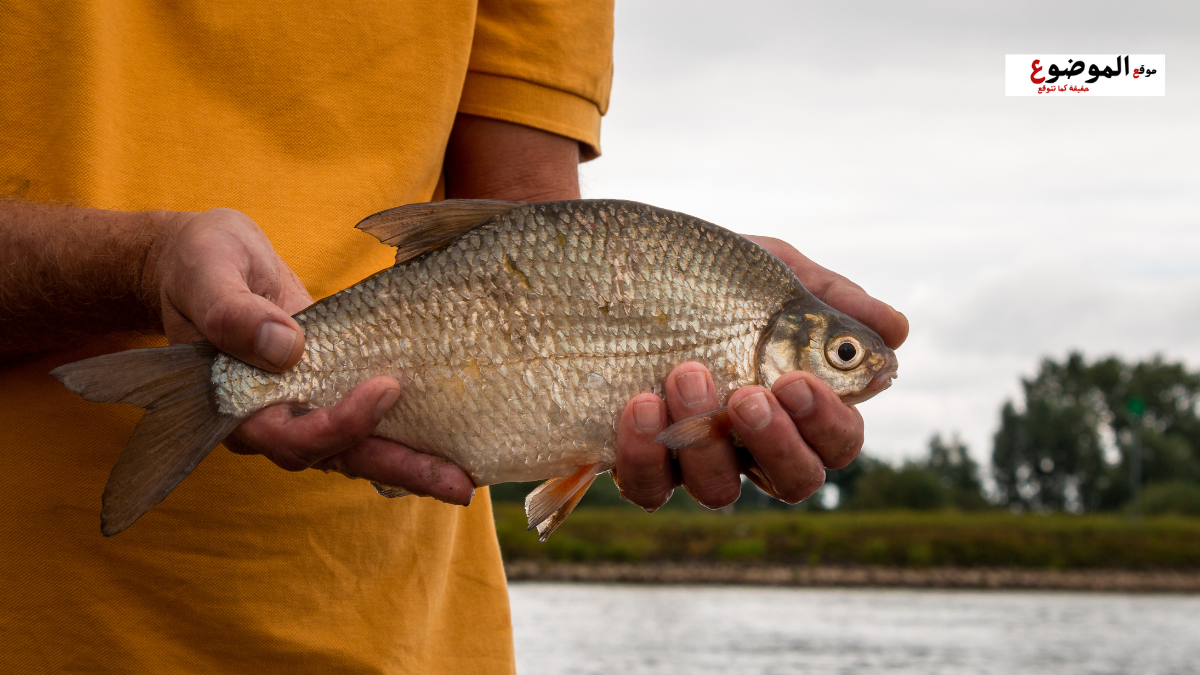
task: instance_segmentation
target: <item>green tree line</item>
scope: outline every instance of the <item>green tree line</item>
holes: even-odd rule
[[[1159,357],[1129,364],[1114,356],[1089,362],[1080,353],[1071,353],[1062,361],[1044,359],[1035,377],[1022,380],[1023,402],[1006,401],[1000,411],[1000,427],[994,438],[990,471],[995,487],[986,491],[980,468],[957,438],[946,441],[939,434],[930,439],[927,456],[897,468],[866,455],[841,471],[830,472],[829,482],[840,488],[840,508],[859,509],[904,508],[919,510],[951,507],[966,510],[1001,507],[1017,511],[1063,511],[1073,513],[1132,510],[1149,514],[1172,513],[1200,515],[1200,375]]]
[[[1172,512],[1200,514],[1200,418],[1196,412],[1200,399],[1200,373],[1189,372],[1182,363],[1167,362],[1160,357],[1131,364],[1113,356],[1088,363],[1080,353],[1072,353],[1062,362],[1044,359],[1035,378],[1022,380],[1024,407],[1020,410],[1010,401],[1002,407],[1000,428],[995,437],[992,461],[1000,505],[1029,510],[1108,511],[1133,508],[1149,513]]]

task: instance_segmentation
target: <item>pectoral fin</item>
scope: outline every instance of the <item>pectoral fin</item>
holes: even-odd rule
[[[545,542],[549,536],[566,518],[580,501],[601,470],[601,464],[598,463],[581,467],[569,476],[547,480],[526,497],[526,511],[530,530],[537,528],[539,535],[539,540]]]
[[[665,445],[673,451],[707,444],[724,438],[729,435],[731,425],[727,409],[722,408],[688,418],[673,424],[656,436],[655,441]]]
[[[445,200],[441,201],[406,205],[383,211],[368,217],[357,224],[356,228],[373,235],[383,243],[397,248],[396,265],[418,255],[447,245],[486,222],[491,217],[505,213],[525,204],[521,202],[490,200]]]

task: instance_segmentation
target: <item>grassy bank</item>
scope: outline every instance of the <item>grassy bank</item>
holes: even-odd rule
[[[638,562],[718,562],[820,565],[859,565],[909,567],[995,567],[1041,569],[1200,570],[1200,518],[1150,517],[1134,525],[1124,516],[1017,515],[1004,512],[844,512],[809,513],[774,510],[746,511],[729,515],[665,510],[650,515],[631,508],[593,508],[577,510],[545,545],[538,542],[535,533],[526,532],[523,508],[511,503],[496,503],[497,528],[503,553],[507,561]]]

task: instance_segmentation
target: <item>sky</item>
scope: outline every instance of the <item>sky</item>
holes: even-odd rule
[[[1080,350],[1090,358],[1114,354],[1134,360],[1157,354],[1200,367],[1200,3],[1020,2],[837,3],[622,0],[617,3],[614,90],[602,131],[602,157],[581,167],[583,197],[633,199],[694,215],[743,233],[777,236],[908,315],[911,337],[899,351],[900,373],[891,390],[860,406],[867,425],[866,451],[895,461],[922,456],[931,433],[959,434],[979,461],[987,463],[1004,400],[1020,400],[1020,378],[1033,376],[1041,359]],[[1004,54],[1166,54],[1166,97],[1054,98],[1004,97]]]

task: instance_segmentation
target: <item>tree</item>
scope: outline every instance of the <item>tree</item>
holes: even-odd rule
[[[938,433],[929,440],[929,456],[925,463],[926,467],[937,476],[945,494],[947,505],[966,510],[982,509],[989,505],[983,495],[978,463],[970,457],[967,446],[955,435],[947,444]]]
[[[993,448],[993,469],[1003,503],[1020,508],[1082,510],[1119,508],[1129,501],[1131,468],[1140,476],[1136,483],[1200,482],[1200,420],[1197,416],[1197,403],[1200,399],[1200,375],[1189,372],[1182,364],[1166,362],[1160,357],[1130,365],[1113,356],[1088,364],[1080,353],[1071,353],[1063,363],[1044,359],[1036,378],[1021,380],[1025,401],[1021,411],[1009,400],[1001,409],[1001,423]]]
[[[863,452],[847,466],[840,469],[826,471],[826,484],[837,485],[839,498],[839,508],[845,507],[854,501],[858,493],[859,483],[862,477],[878,467],[887,465],[883,462]]]
[[[923,460],[907,461],[898,468],[892,465],[864,454],[844,469],[827,472],[827,482],[838,485],[841,497],[840,507],[854,509],[880,509],[897,508],[925,510],[949,507],[964,509],[977,509],[986,507],[987,503],[983,496],[978,464],[969,456],[968,449],[956,436],[949,442],[944,441],[939,433],[929,440],[929,454]]]
[[[899,470],[885,463],[880,463],[863,473],[856,483],[854,496],[845,502],[847,509],[887,509],[891,508],[921,510],[931,510],[946,506],[946,493],[937,474],[919,463],[907,462]]]

